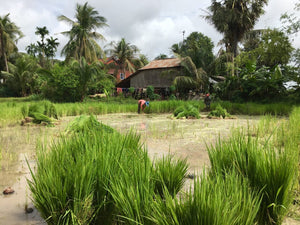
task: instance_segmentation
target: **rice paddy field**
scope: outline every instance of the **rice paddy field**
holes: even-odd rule
[[[0,190],[11,186],[16,192],[11,195],[0,195],[0,224],[145,224],[275,224],[300,224],[298,167],[299,163],[300,117],[300,108],[283,105],[262,105],[251,103],[243,105],[236,105],[225,102],[219,103],[233,115],[231,119],[208,118],[202,102],[190,101],[153,102],[144,114],[136,114],[137,106],[135,101],[95,102],[68,104],[54,104],[59,118],[50,126],[27,124],[21,127],[20,123],[24,116],[24,106],[28,107],[37,102],[0,99],[1,114],[0,127]],[[172,113],[177,107],[185,104],[191,104],[200,111],[200,119],[175,119]],[[33,213],[24,213],[27,208],[33,208]],[[42,100],[38,105],[49,104]]]

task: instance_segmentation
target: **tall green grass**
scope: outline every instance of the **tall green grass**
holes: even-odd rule
[[[82,116],[69,126],[65,135],[61,137],[59,141],[52,144],[50,149],[40,146],[37,155],[36,171],[31,170],[32,178],[29,184],[34,204],[48,224],[113,224],[117,221],[127,224],[146,223],[151,207],[150,202],[157,193],[155,186],[157,177],[155,168],[143,146],[140,142],[140,136],[132,132],[122,135],[112,129],[98,123],[94,117]],[[164,164],[166,167],[170,165],[175,166],[168,168],[162,168],[163,171],[169,171],[169,178],[178,182],[173,182],[165,188],[176,195],[174,190],[179,191],[178,187],[182,184],[187,170],[174,170],[181,167],[175,165],[177,163],[186,168],[185,161],[178,160],[169,164]],[[168,182],[160,181],[164,184]]]
[[[250,186],[248,182],[235,173],[227,174],[224,180],[222,176],[211,177],[207,177],[205,171],[200,179],[196,179],[194,182],[194,187],[189,191],[187,195],[179,199],[174,198],[166,193],[166,199],[157,199],[154,206],[151,218],[154,224],[169,225],[189,225],[193,224],[204,225],[210,224],[215,225],[251,225],[255,224],[256,215],[259,209],[260,199],[259,193],[249,191]]]
[[[251,102],[245,103],[235,103],[227,101],[222,101],[220,102],[212,102],[211,107],[212,110],[215,109],[218,104],[219,104],[224,108],[231,114],[256,115],[265,115],[267,114],[281,116],[288,116],[292,111],[294,106],[292,104],[286,103],[268,103],[270,104],[256,103]]]
[[[219,140],[216,146],[208,148],[211,165],[211,169],[210,176],[214,177],[219,176],[225,176],[233,171],[239,174],[249,181],[252,191],[259,191],[262,195],[262,199],[257,217],[258,224],[281,224],[284,217],[288,211],[292,201],[292,191],[297,175],[298,153],[297,139],[293,139],[293,133],[299,134],[299,128],[287,130],[294,119],[295,111],[291,115],[291,121],[287,124],[283,124],[279,129],[273,126],[273,132],[267,134],[267,138],[263,139],[259,138],[259,135],[253,138],[251,134],[240,131],[234,132],[230,139],[225,141]],[[282,144],[278,146],[278,139]],[[287,131],[282,133],[281,128]]]
[[[90,115],[96,115],[112,113],[126,113],[130,112],[133,113],[137,112],[137,100],[129,98],[128,99],[122,98],[111,98],[100,101],[90,100],[80,103],[55,103],[54,105],[57,111],[56,113],[58,117],[69,116],[76,116],[85,114]],[[288,116],[291,112],[293,107],[291,104],[281,103],[264,104],[252,103],[234,103],[223,101],[225,102],[213,102],[210,109],[214,110],[218,104],[219,104],[231,114],[260,115],[264,115],[268,114],[275,115],[281,115]],[[0,127],[18,124],[22,118],[22,108],[27,107],[33,104],[43,104],[50,101],[42,100],[32,100],[35,98],[0,98]],[[145,112],[148,113],[173,113],[175,109],[181,106],[191,105],[201,112],[206,107],[202,100],[198,101],[193,101],[170,100],[168,101],[150,101],[150,107],[146,107]]]

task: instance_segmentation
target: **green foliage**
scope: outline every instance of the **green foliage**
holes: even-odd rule
[[[74,102],[80,100],[80,94],[77,89],[79,82],[79,78],[69,66],[55,64],[50,71],[46,70],[41,70],[41,73],[43,73],[43,77],[46,81],[42,87],[42,92],[45,97],[46,98],[52,101],[59,102]]]
[[[289,40],[288,36],[287,36],[282,32],[275,29],[273,30],[267,30],[267,31],[263,33],[261,40],[258,47],[253,52],[256,57],[258,64],[258,65],[263,66],[271,67],[271,68],[277,65],[285,65],[289,62],[293,49],[291,42]]]
[[[4,16],[0,16],[0,29],[1,33],[0,38],[0,44],[1,42],[0,51],[1,58],[0,65],[0,71],[4,71],[9,72],[8,63],[8,59],[11,54],[15,52],[17,52],[17,48],[16,44],[18,40],[24,36],[20,29],[15,23],[11,21],[9,17],[10,13],[9,13]]]
[[[216,29],[220,32],[224,34],[223,40],[226,46],[226,51],[232,53],[234,57],[237,56],[238,50],[238,42],[240,42],[244,36],[246,32],[250,31],[254,26],[258,19],[264,12],[263,7],[267,4],[267,0],[246,1],[240,0],[237,1],[233,0],[226,0],[221,2],[213,0],[211,6],[208,7],[209,13],[205,18],[213,24]]]
[[[225,117],[230,117],[231,115],[227,112],[228,111],[224,108],[219,104],[218,104],[215,110],[211,111],[208,115],[208,117],[221,117],[225,119]]]
[[[184,40],[183,44],[182,42],[178,44],[173,45],[171,49],[174,53],[178,54],[183,57],[185,57],[189,56],[192,60],[197,68],[202,68],[206,71],[212,62],[214,58],[213,53],[213,49],[214,45],[210,38],[206,36],[199,32],[193,32]]]
[[[80,61],[83,56],[89,63],[91,62],[98,61],[98,58],[104,55],[103,51],[97,42],[97,40],[103,40],[104,38],[101,34],[97,32],[97,28],[102,28],[108,26],[106,23],[107,19],[99,15],[99,12],[92,7],[87,2],[83,5],[77,4],[76,6],[75,21],[63,15],[58,16],[58,20],[67,22],[67,23],[72,25],[72,28],[68,31],[62,33],[70,38],[68,42],[64,47],[62,51],[62,54],[66,55],[66,59],[67,61],[73,58]]]
[[[148,86],[146,90],[147,97],[151,100],[154,100],[155,99],[154,88],[153,86]]]
[[[40,88],[41,81],[37,72],[37,71],[39,67],[36,59],[27,55],[19,55],[16,60],[15,65],[11,64],[9,64],[9,66],[10,72],[2,72],[3,75],[6,81],[4,85],[7,89],[7,93],[11,93],[13,97],[14,96],[20,96],[24,97],[31,94],[39,92]]]
[[[220,83],[216,86],[217,96],[223,99],[239,102],[246,101],[263,101],[268,102],[276,98],[276,100],[285,98],[286,93],[286,89],[284,85],[285,78],[279,65],[272,69],[265,67],[257,68],[255,62],[249,60],[242,69],[239,69],[239,76],[234,76],[226,77],[225,81]]]

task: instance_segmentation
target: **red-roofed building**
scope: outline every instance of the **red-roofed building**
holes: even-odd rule
[[[117,83],[118,83],[127,78],[131,75],[134,74],[128,70],[124,70],[122,71],[119,65],[117,60],[113,57],[109,57],[105,60],[101,59],[99,60],[105,64],[108,70],[108,74],[113,75],[116,79]]]

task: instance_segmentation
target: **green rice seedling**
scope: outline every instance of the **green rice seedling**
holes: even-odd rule
[[[212,168],[211,171],[211,176],[224,176],[232,171],[235,171],[250,181],[252,191],[257,190],[262,192],[262,199],[259,212],[257,218],[259,224],[271,224],[276,223],[280,225],[291,203],[291,192],[297,166],[297,158],[295,155],[295,150],[289,146],[285,146],[285,149],[276,149],[272,143],[259,144],[258,138],[253,139],[250,135],[246,135],[241,131],[237,131],[228,141],[219,141],[215,147],[210,147],[208,150]],[[272,141],[270,138],[268,141]]]
[[[139,160],[131,160],[132,165],[131,170],[127,170],[125,164],[125,167],[121,167],[121,172],[119,177],[112,176],[112,180],[111,185],[108,190],[112,196],[115,203],[118,214],[117,215],[117,220],[119,223],[130,224],[153,224],[148,218],[151,213],[152,205],[154,201],[154,186],[152,182],[151,182],[152,164],[149,159],[146,152],[144,150],[145,157]]]
[[[92,132],[99,131],[99,132],[103,131],[111,133],[115,131],[110,127],[103,124],[100,124],[94,116],[81,115],[80,117],[76,118],[70,123],[68,125],[66,129],[66,132],[69,133],[82,133],[92,131]]]
[[[151,219],[155,224],[170,225],[188,225],[192,224],[205,225],[209,224],[218,225],[251,225],[255,224],[256,215],[259,209],[260,201],[260,194],[256,192],[249,192],[250,187],[249,182],[233,172],[225,175],[225,177],[217,176],[213,178],[205,175],[204,171],[201,179],[196,178],[194,182],[194,187],[189,191],[187,195],[183,196],[179,199],[174,198],[166,192],[165,195],[165,199],[157,198],[153,208]]]
[[[176,118],[180,118],[184,117],[186,118],[190,117],[197,118],[197,120],[200,116],[199,117],[199,113],[198,109],[193,106],[194,105],[189,104],[184,106],[178,106],[180,107],[176,108],[173,114]]]
[[[146,199],[153,200],[154,194],[148,195],[143,188],[145,184],[153,189],[154,185],[150,178],[152,164],[148,156],[146,151],[142,150],[142,146],[140,143],[140,136],[130,133],[124,136],[116,132],[111,132],[99,123],[96,123],[92,116],[90,120],[84,118],[78,119],[78,123],[85,123],[88,125],[82,125],[83,129],[75,129],[66,136],[62,136],[58,142],[52,144],[50,150],[40,147],[37,156],[37,169],[35,172],[31,170],[33,180],[28,182],[32,192],[34,204],[48,224],[114,224],[116,220],[123,217],[129,218],[132,215],[123,212],[117,202],[118,199],[112,194],[119,191],[113,188],[115,184],[125,185],[125,181],[129,182],[130,187],[139,187],[136,185],[141,185],[138,190]],[[122,191],[130,190],[129,185],[127,189]],[[145,204],[146,200],[140,202]]]
[[[220,117],[224,118],[226,117],[230,117],[230,115],[225,108],[224,108],[220,105],[218,104],[215,110],[211,111],[208,115],[208,117]]]
[[[187,174],[188,166],[187,159],[175,159],[173,155],[167,155],[162,158],[155,161],[154,175],[153,180],[154,178],[155,188],[155,193],[161,195],[159,196],[163,197],[164,190],[165,188],[167,189],[169,194],[173,197],[175,197],[177,193],[181,190],[184,184],[184,178],[185,178]]]

